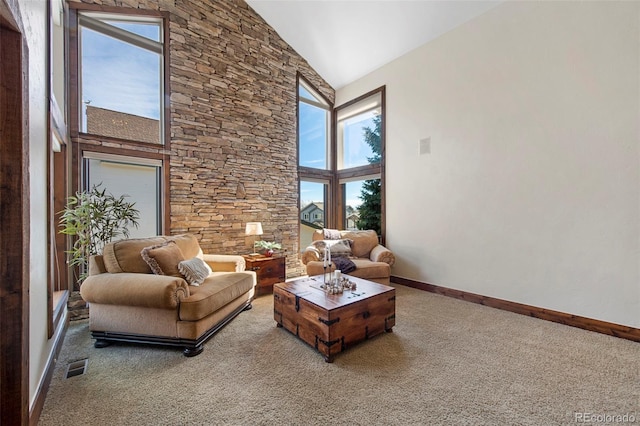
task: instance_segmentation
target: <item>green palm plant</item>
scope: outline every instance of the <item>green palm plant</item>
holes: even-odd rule
[[[69,255],[69,265],[79,267],[79,274],[78,283],[82,282],[88,274],[88,263],[91,255],[99,254],[107,243],[120,236],[127,238],[129,234],[129,226],[138,227],[139,211],[134,207],[135,203],[125,201],[126,195],[117,197],[100,188],[101,184],[93,186],[90,191],[79,191],[67,199],[67,205],[61,213],[60,224],[60,233],[75,237],[71,250],[66,251]]]

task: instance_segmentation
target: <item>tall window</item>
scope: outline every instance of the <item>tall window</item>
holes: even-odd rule
[[[308,168],[325,170],[329,169],[330,123],[330,119],[331,105],[308,84],[301,78],[298,85],[299,109],[299,166]]]
[[[332,108],[307,81],[299,77],[298,88],[298,135],[300,190],[300,246],[302,250],[310,243],[313,230],[325,227],[345,229],[374,229],[382,239],[384,234],[384,86],[332,110]],[[331,141],[331,129],[335,129],[333,135],[335,143]],[[335,117],[335,123],[331,123],[330,116]],[[316,214],[322,220],[314,220]]]
[[[80,12],[79,17],[80,74],[80,126],[83,133],[157,144],[163,144],[163,116],[163,32],[162,19],[157,18],[88,12]]]
[[[384,162],[383,105],[384,87],[336,108],[337,174],[341,190],[339,221],[343,229],[374,229],[382,238],[383,234],[383,212],[382,169]]]
[[[329,197],[334,179],[331,163],[332,157],[330,147],[332,105],[323,97],[304,79],[299,78],[298,83],[298,153],[300,202],[300,249],[302,250],[310,244],[313,232],[328,225],[327,219],[331,216],[327,213],[333,204]]]
[[[77,25],[77,37],[70,33],[71,58],[77,58],[77,73],[71,68],[72,101],[74,132],[72,136],[80,168],[74,171],[74,186],[89,191],[94,185],[101,184],[101,188],[117,197],[126,194],[128,202],[133,202],[140,213],[139,228],[129,230],[132,237],[146,237],[167,232],[168,190],[168,157],[165,153],[170,141],[165,139],[168,118],[167,67],[169,60],[165,43],[167,42],[168,13],[123,9],[120,14],[116,8],[108,7],[103,10],[85,10],[82,4],[71,3],[71,17]]]

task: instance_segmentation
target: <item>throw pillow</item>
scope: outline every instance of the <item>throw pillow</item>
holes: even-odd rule
[[[323,231],[323,238],[326,240],[337,240],[342,238],[340,231],[335,229],[328,229],[326,227]]]
[[[335,269],[340,270],[342,273],[347,274],[354,271],[356,267],[355,263],[347,257],[343,256],[337,256],[331,259],[335,265]]]
[[[199,258],[196,257],[191,259],[182,261],[178,263],[178,270],[185,278],[190,285],[197,286],[203,283],[206,278],[213,272],[206,262]]]
[[[311,244],[320,252],[321,258],[320,260],[324,260],[324,250],[328,247],[331,252],[332,256],[352,256],[351,245],[351,240],[347,239],[342,239],[340,240],[316,240]]]
[[[161,275],[168,275],[170,276],[183,277],[178,269],[178,263],[184,260],[184,257],[180,249],[174,241],[167,241],[165,243],[144,248],[141,252],[142,257],[152,270],[154,274]]]

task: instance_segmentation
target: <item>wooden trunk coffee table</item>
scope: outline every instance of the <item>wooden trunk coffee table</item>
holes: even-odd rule
[[[346,290],[341,294],[327,294],[322,288],[323,276],[308,277],[274,285],[274,317],[278,327],[283,327],[316,349],[323,355],[326,362],[332,362],[335,355],[360,342],[383,332],[391,332],[395,322],[395,288],[347,275],[342,275],[356,283],[356,290]]]

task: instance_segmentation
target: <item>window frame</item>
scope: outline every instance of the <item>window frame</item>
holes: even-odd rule
[[[338,170],[336,162],[335,166],[335,177],[337,184],[336,192],[334,196],[337,203],[335,222],[343,228],[346,224],[346,216],[345,211],[346,207],[344,183],[354,181],[379,178],[381,182],[381,234],[379,237],[382,244],[384,244],[386,232],[386,219],[385,172],[385,164],[386,160],[385,150],[386,138],[385,134],[386,108],[386,86],[381,86],[343,104],[334,108],[333,119],[334,134],[333,135],[335,153],[337,158],[339,124],[338,123],[338,115],[341,110],[348,108],[359,103],[365,102],[369,98],[376,96],[380,96],[380,115],[381,119],[380,130],[381,143],[380,152],[380,162],[371,164]]]
[[[380,178],[381,183],[381,230],[380,241],[384,244],[386,229],[385,162],[385,147],[386,139],[385,135],[386,107],[386,86],[381,86],[337,107],[333,107],[308,80],[298,73],[296,89],[297,123],[298,186],[300,193],[301,181],[310,181],[323,182],[327,184],[325,198],[324,222],[327,228],[343,228],[346,224],[345,182]],[[380,96],[380,114],[381,118],[380,129],[381,144],[380,151],[380,163],[370,164],[338,170],[338,115],[341,110],[365,101],[374,96]],[[331,115],[330,123],[331,133],[327,143],[328,151],[327,156],[328,166],[327,170],[306,167],[299,164],[300,154],[300,101],[299,88],[300,84],[313,95],[317,94],[325,100],[330,107]],[[300,212],[302,207],[298,205],[299,224],[301,224]],[[308,102],[307,98],[303,98],[302,102]]]
[[[333,172],[335,156],[331,155],[334,143],[332,134],[333,108],[333,104],[329,101],[307,80],[299,73],[297,74],[296,95],[297,117],[297,152],[298,174],[298,186],[299,190],[298,203],[298,210],[300,213],[300,181],[309,181],[327,184],[324,204],[325,202],[325,212],[324,216],[325,226],[330,227],[334,226],[332,221],[333,215],[329,213],[333,208],[334,202],[332,202],[331,194],[335,185],[335,177]],[[312,168],[300,165],[300,110],[299,106],[300,102],[309,103],[323,108],[328,111],[326,141],[327,169]],[[301,98],[299,94],[299,86],[301,85],[313,95],[318,95],[316,96],[324,102],[312,103],[305,98]],[[300,222],[300,214],[298,216]]]
[[[69,136],[67,100],[68,92],[68,84],[65,64],[67,63],[69,50],[67,32],[68,8],[66,2],[59,0],[47,1],[47,45],[46,62],[48,78],[46,91],[48,96],[47,111],[48,122],[47,145],[47,233],[48,237],[47,256],[47,274],[48,278],[47,293],[47,330],[49,339],[53,336],[63,318],[70,290],[66,260],[64,256],[66,237],[58,232],[59,227],[60,213],[64,207],[67,184],[67,175],[69,160]]]
[[[73,114],[77,114],[79,134],[101,138],[121,139],[121,138],[98,134],[92,134],[87,129],[83,130],[82,113],[83,103],[81,99],[83,95],[82,76],[82,27],[91,30],[105,37],[109,37],[132,46],[158,55],[159,61],[158,77],[159,91],[157,98],[160,117],[158,121],[158,143],[138,141],[131,139],[122,139],[128,141],[156,146],[165,146],[169,140],[167,130],[168,124],[165,118],[166,105],[163,105],[167,88],[165,83],[166,77],[165,63],[168,59],[165,54],[166,50],[165,37],[166,30],[165,19],[160,16],[152,16],[145,14],[131,14],[127,12],[111,12],[79,9],[76,15],[77,33],[76,47],[77,51],[78,82],[77,95],[80,99],[76,99],[77,103],[77,108]],[[102,21],[108,19],[113,21],[158,24],[161,42],[155,41]],[[127,114],[121,110],[115,112]]]
[[[170,85],[170,35],[169,26],[170,16],[169,12],[111,6],[106,6],[68,2],[69,12],[69,83],[68,98],[70,115],[69,120],[70,138],[96,139],[122,143],[131,146],[138,146],[143,148],[170,149],[170,98],[171,94]],[[160,107],[160,122],[162,143],[153,143],[123,139],[107,136],[98,135],[82,132],[81,115],[80,111],[81,105],[80,95],[82,91],[80,85],[81,76],[80,63],[80,13],[87,13],[113,15],[121,15],[122,20],[141,20],[156,19],[161,20],[161,37],[163,48],[161,56],[161,70],[162,76],[161,80]],[[76,178],[73,183],[78,183]]]
[[[163,163],[162,158],[154,158],[150,156],[145,157],[124,155],[125,154],[109,154],[88,149],[83,151],[82,160],[83,190],[90,191],[92,183],[90,180],[90,160],[100,160],[112,163],[118,163],[126,165],[151,167],[155,167],[156,183],[155,193],[156,199],[156,229],[153,233],[161,234],[163,231],[163,220],[162,213],[164,209],[162,205],[163,199]]]

